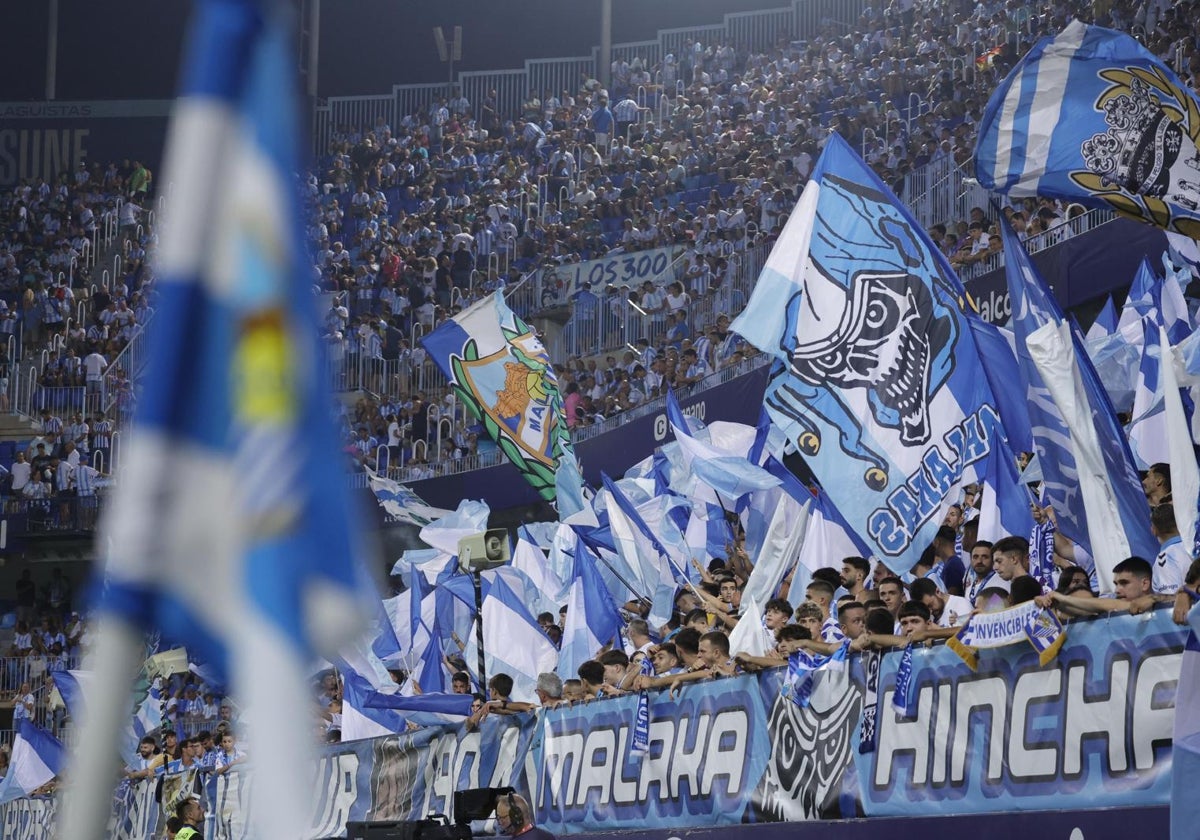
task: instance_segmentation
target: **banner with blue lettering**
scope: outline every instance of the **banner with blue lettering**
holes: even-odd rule
[[[579,292],[589,290],[599,293],[608,285],[626,285],[632,290],[639,290],[645,282],[650,281],[658,288],[677,279],[675,270],[667,272],[684,249],[678,246],[669,246],[630,253],[620,253],[593,260],[558,265],[539,269],[534,280],[535,288],[539,289],[538,299],[542,307],[565,305]]]
[[[884,653],[868,693],[860,655],[852,655],[845,670],[827,669],[816,675],[809,704],[802,708],[780,693],[786,669],[686,685],[673,698],[667,690],[651,692],[649,751],[640,756],[631,751],[637,699],[633,695],[507,717],[489,715],[474,732],[459,724],[328,746],[313,771],[311,838],[344,837],[347,821],[416,821],[436,812],[453,816],[453,793],[464,788],[511,785],[532,799],[539,824],[556,834],[822,820],[856,816],[891,817],[1165,805],[1169,798],[1174,700],[1186,630],[1172,623],[1169,609],[1149,614],[1073,622],[1055,661],[1041,667],[1038,651],[1026,643],[979,649],[974,673],[947,647],[913,647],[907,714],[892,706],[901,653]],[[151,840],[161,835],[162,824],[187,780],[170,776],[120,786],[107,829],[117,840]],[[206,839],[247,840],[250,773],[234,772],[205,779]],[[26,797],[0,806],[4,840],[39,840],[52,836],[55,800]],[[874,710],[874,748],[862,749],[862,722],[868,705]]]
[[[973,671],[947,646],[914,649],[908,715],[897,714],[891,703],[900,656],[886,656],[880,673],[876,751],[859,757],[858,771],[863,807],[868,815],[920,815],[935,809],[942,813],[978,813],[1061,808],[1070,794],[1069,807],[1086,808],[1167,803],[1169,797],[1174,696],[1187,629],[1173,623],[1169,610],[1159,610],[1151,614],[1072,622],[1065,643],[1052,663],[1041,667],[1038,652],[1025,644],[978,651],[977,671]]]
[[[752,676],[689,685],[672,701],[669,692],[659,691],[651,699],[649,749],[644,755],[632,755],[628,747],[633,735],[637,698],[628,696],[606,702],[560,708],[546,712],[535,748],[535,767],[539,768],[537,805],[541,826],[554,833],[573,833],[638,825],[669,826],[741,822],[754,788],[761,777],[771,748],[757,682]]]

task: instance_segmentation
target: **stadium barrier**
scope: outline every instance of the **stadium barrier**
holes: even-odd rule
[[[1168,609],[1141,616],[1117,616],[1073,623],[1057,658],[1043,667],[1034,648],[1022,645],[980,650],[974,672],[947,646],[913,649],[908,711],[898,713],[892,705],[901,653],[853,655],[847,669],[821,671],[807,708],[780,694],[786,669],[690,684],[677,693],[650,692],[649,752],[640,756],[630,751],[638,698],[629,696],[507,717],[488,716],[477,731],[441,726],[326,747],[314,772],[312,838],[343,836],[347,820],[418,820],[430,813],[453,814],[453,793],[459,789],[510,784],[532,795],[540,826],[558,834],[808,821],[865,815],[882,827],[886,818],[1037,812],[1062,808],[1064,793],[1080,812],[1103,808],[1153,808],[1169,801],[1174,697],[1187,630],[1173,623]],[[246,838],[248,774],[233,772],[204,781],[211,840]],[[124,840],[149,840],[163,818],[154,781],[124,787],[114,799],[111,836]],[[0,811],[0,823],[17,825],[35,806],[21,799]],[[165,778],[160,796],[167,805],[194,780],[177,775]],[[5,832],[15,840],[45,835]]]
[[[324,155],[337,132],[346,127],[357,130],[373,126],[379,117],[395,128],[402,117],[420,112],[455,87],[469,100],[475,119],[479,119],[481,105],[493,89],[496,93],[497,110],[502,121],[518,114],[528,91],[577,92],[584,78],[598,78],[599,47],[594,47],[590,55],[526,61],[522,69],[458,72],[456,81],[393,86],[391,94],[331,97],[313,110],[313,132],[314,154]],[[792,0],[790,5],[757,11],[729,13],[717,24],[661,30],[653,40],[612,45],[613,60],[640,58],[650,69],[670,52],[682,63],[684,50],[689,42],[698,41],[704,45],[729,43],[741,50],[765,50],[782,42],[811,38],[830,26],[846,28],[861,15],[865,0]]]

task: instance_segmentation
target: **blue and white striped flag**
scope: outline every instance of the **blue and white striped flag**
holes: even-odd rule
[[[449,515],[451,511],[430,506],[408,487],[378,474],[368,468],[366,472],[373,492],[380,506],[388,516],[397,522],[416,525],[423,527],[440,518]]]
[[[1170,69],[1129,35],[1075,21],[1054,37],[1043,38],[1030,50],[993,94],[983,113],[975,153],[975,173],[982,187],[1016,196],[1050,197],[1108,209],[1195,238],[1200,237],[1200,152],[1196,146],[1200,101]]]
[[[62,771],[65,757],[65,748],[54,736],[38,727],[25,718],[17,721],[6,775],[0,781],[0,805],[30,794],[50,781]]]
[[[577,536],[573,554],[574,564],[574,578],[569,591],[565,621],[557,671],[564,680],[576,678],[579,665],[596,655],[600,648],[617,638],[622,624],[620,614],[590,552],[584,544],[583,539]]]
[[[1116,309],[1111,293],[1106,298],[1105,304],[1086,334],[1086,340],[1098,339],[1111,335],[1116,331],[1118,322]]]
[[[1029,395],[1036,447],[1049,499],[1056,512],[1060,531],[1086,549],[1095,560],[1099,587],[1104,594],[1112,591],[1112,567],[1131,555],[1150,557],[1157,554],[1157,545],[1150,532],[1148,507],[1123,430],[1076,333],[1067,325],[1057,304],[1013,231],[1003,224],[1006,273],[1011,293],[1023,375]]]
[[[74,776],[89,783],[67,801],[64,829],[69,836],[90,837],[98,833],[96,790],[109,786],[105,742],[115,737],[119,695],[128,689],[130,627],[156,627],[232,677],[229,685],[245,704],[243,719],[259,747],[253,754],[255,813],[271,826],[261,833],[300,837],[308,827],[312,714],[307,702],[307,668],[314,652],[330,655],[361,632],[376,595],[365,575],[333,429],[317,339],[317,322],[296,181],[302,135],[296,102],[295,21],[287,4],[260,0],[203,0],[197,4],[183,65],[181,91],[169,132],[163,182],[173,184],[157,265],[160,296],[144,386],[135,417],[138,430],[100,542],[112,546],[99,613],[119,619],[95,655],[109,700],[89,704],[98,717],[85,726]]]
[[[838,135],[831,136],[756,285],[752,299],[731,328],[778,361],[764,397],[773,422],[795,443],[819,482],[848,520],[856,524],[874,554],[894,568],[910,568],[934,538],[944,501],[964,481],[974,481],[1001,419],[961,309],[965,293],[946,260],[899,201]]]
[[[783,695],[789,697],[797,706],[806,707],[810,704],[817,677],[824,672],[844,671],[849,651],[850,643],[847,639],[829,657],[800,651],[791,655],[782,690]]]
[[[1128,430],[1128,437],[1136,468],[1144,471],[1154,464],[1169,462],[1169,456],[1167,432],[1160,372],[1161,354],[1158,338],[1159,326],[1154,319],[1145,316],[1142,320],[1144,340],[1138,377],[1135,388],[1133,411]]]

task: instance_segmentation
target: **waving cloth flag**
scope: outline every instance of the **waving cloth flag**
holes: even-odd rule
[[[581,538],[577,536],[574,551],[574,578],[568,594],[567,610],[557,671],[563,679],[577,678],[579,665],[596,655],[600,648],[613,642],[618,636],[622,624],[619,610],[601,576],[589,551]]]
[[[788,697],[798,706],[805,708],[809,706],[818,676],[827,672],[844,671],[850,645],[848,640],[828,656],[800,651],[791,655],[781,691],[782,695]]]
[[[422,339],[423,346],[450,381],[456,395],[483,424],[489,436],[546,501],[556,500],[556,473],[562,463],[579,472],[563,411],[563,401],[547,350],[531,328],[508,308],[501,294],[495,293],[476,303]],[[563,510],[565,517],[580,512]]]
[[[1118,320],[1113,298],[1110,293],[1106,299],[1106,303],[1089,329],[1085,336],[1088,341],[1103,338],[1116,332]]]
[[[26,719],[17,720],[7,773],[0,782],[0,805],[30,794],[50,781],[62,771],[66,750],[58,740]]]
[[[1200,238],[1200,103],[1175,74],[1134,39],[1122,33],[1073,21],[1057,37],[1040,39],[994,93],[984,111],[975,152],[975,173],[982,187],[1011,195],[1051,197],[1108,209],[1195,238]]]
[[[978,530],[978,539],[994,542],[1004,536],[1028,534],[1033,527],[1034,523],[1029,504],[1030,500],[1027,490],[1021,483],[1014,458],[1005,441],[997,441],[988,457],[981,481],[986,487],[980,507]]]
[[[430,506],[413,491],[404,485],[382,476],[367,468],[366,473],[372,489],[380,506],[393,521],[423,527],[440,518],[449,515],[451,511]]]
[[[1159,339],[1162,358],[1169,361],[1161,367],[1166,434],[1168,442],[1168,461],[1171,467],[1173,511],[1184,545],[1193,547],[1193,557],[1197,554],[1195,547],[1200,541],[1198,507],[1200,503],[1200,467],[1197,463],[1185,411],[1176,376],[1175,360],[1164,328],[1160,328]]]
[[[285,5],[261,0],[201,0],[190,32],[162,179],[174,185],[157,260],[159,304],[136,421],[138,430],[100,542],[111,546],[99,615],[110,618],[97,643],[93,671],[101,681],[83,726],[72,776],[81,783],[65,803],[64,834],[79,838],[98,837],[113,770],[110,759],[130,672],[136,668],[135,629],[156,628],[232,676],[230,687],[244,703],[243,721],[261,748],[252,756],[254,809],[266,835],[301,836],[309,826],[312,742],[307,670],[314,653],[328,656],[360,633],[377,597],[365,574],[339,459],[318,341],[295,173],[300,170],[300,128],[295,99],[294,21]]]
[[[1005,224],[1002,228],[1007,276],[1014,305],[1014,320],[1026,365],[1032,416],[1036,410],[1054,429],[1035,430],[1035,442],[1050,501],[1058,516],[1058,527],[1064,534],[1083,546],[1094,558],[1101,593],[1112,593],[1112,567],[1131,555],[1146,557],[1157,555],[1157,542],[1150,534],[1149,512],[1124,432],[1075,331],[1071,329],[1015,234]]]
[[[945,498],[963,481],[972,481],[989,450],[999,418],[975,346],[960,309],[961,287],[943,256],[886,187],[839,136],[831,136],[798,205],[768,259],[747,307],[730,328],[779,361],[768,385],[765,402],[773,420],[799,448],[815,476],[847,520],[857,524],[873,553],[893,568],[909,569],[934,538]]]
[[[1161,356],[1158,338],[1159,325],[1151,318],[1143,318],[1144,337],[1142,355],[1136,387],[1132,418],[1128,430],[1129,445],[1138,469],[1145,470],[1155,463],[1166,462],[1170,459],[1160,371]]]

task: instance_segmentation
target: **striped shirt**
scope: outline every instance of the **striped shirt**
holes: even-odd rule
[[[91,496],[95,494],[95,479],[99,476],[99,472],[93,468],[85,464],[81,464],[75,468],[74,475],[74,485],[78,496]]]
[[[94,447],[98,449],[106,449],[111,447],[112,423],[106,420],[99,420],[94,423],[92,442]]]

